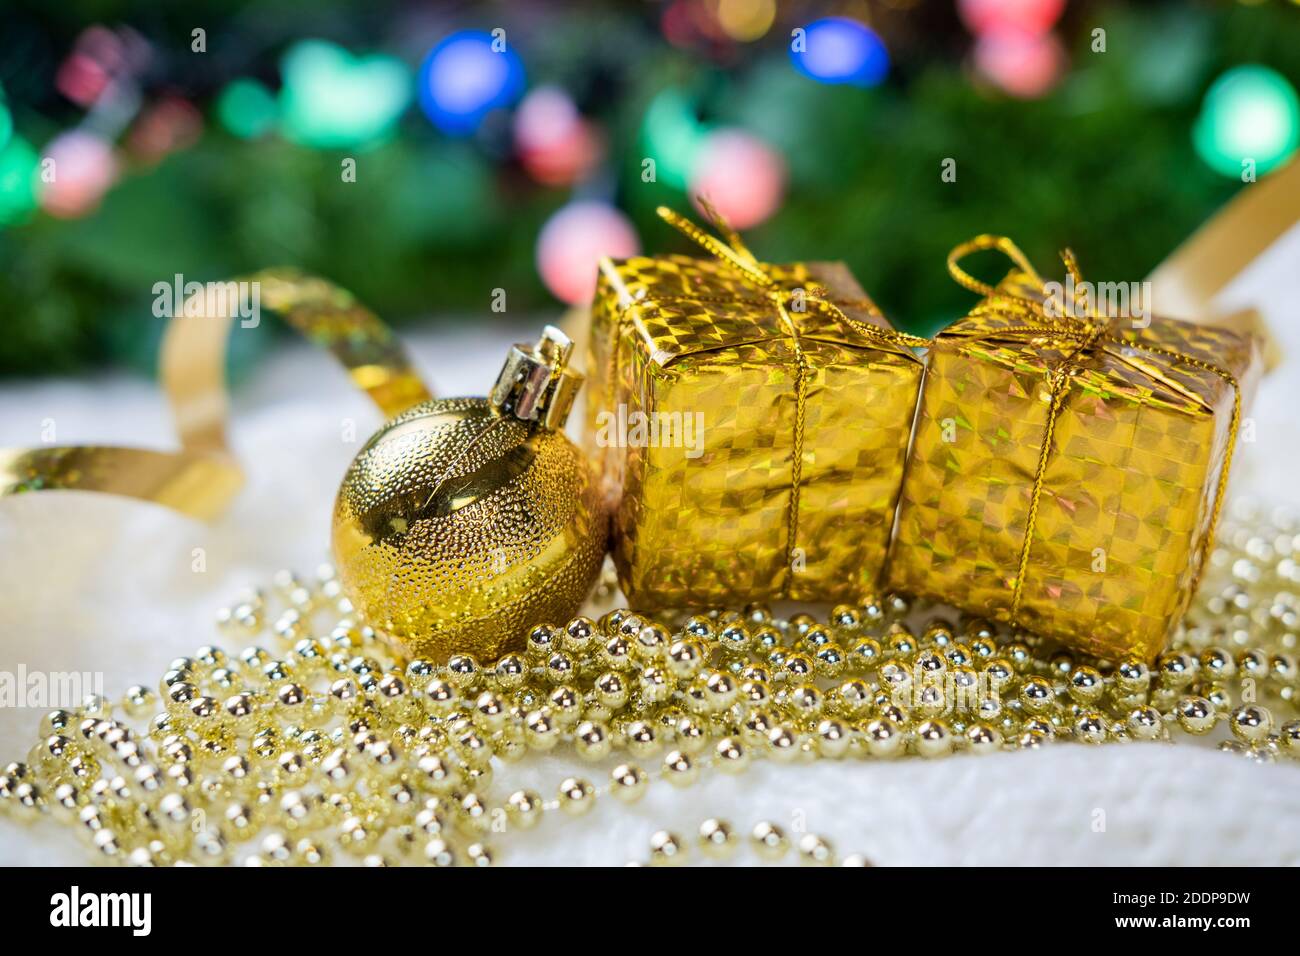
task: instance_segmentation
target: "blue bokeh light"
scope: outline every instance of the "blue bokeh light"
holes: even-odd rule
[[[854,85],[865,87],[878,85],[885,77],[889,68],[889,57],[883,41],[870,28],[858,21],[843,17],[827,17],[815,21],[804,27],[802,50],[797,38],[791,49],[791,60],[797,71],[821,83]]]
[[[519,98],[525,88],[525,71],[521,60],[502,38],[494,50],[494,36],[484,31],[467,30],[448,35],[426,57],[419,72],[418,87],[420,105],[427,116],[441,131],[454,136],[466,136],[472,134],[491,110],[509,106]]]

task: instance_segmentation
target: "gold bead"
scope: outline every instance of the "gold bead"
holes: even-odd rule
[[[1157,739],[1162,735],[1164,728],[1159,712],[1150,707],[1144,706],[1133,709],[1129,714],[1126,721],[1128,731],[1135,739],[1144,740],[1152,740]]]
[[[504,702],[493,691],[485,691],[476,698],[474,708],[474,722],[490,733],[501,729],[509,718],[508,710]]]
[[[685,854],[685,846],[677,836],[669,831],[661,830],[653,834],[650,840],[650,859],[651,865],[660,866],[667,866],[678,865],[684,862]]]
[[[1051,709],[1055,699],[1055,695],[1051,683],[1042,678],[1033,677],[1024,681],[1021,686],[1018,697],[1026,711],[1032,714],[1042,714]]]
[[[1211,647],[1202,652],[1199,661],[1200,669],[1205,677],[1213,681],[1223,680],[1235,676],[1237,669],[1237,663],[1230,652],[1220,647]]]
[[[152,713],[158,705],[158,698],[156,693],[147,687],[140,685],[134,685],[128,688],[123,698],[122,707],[127,716],[138,719],[145,717]]]
[[[648,703],[657,703],[667,700],[672,693],[674,688],[672,679],[665,669],[658,667],[646,667],[641,673],[638,679],[642,698]]]
[[[769,754],[776,760],[780,762],[789,762],[798,756],[800,743],[798,733],[789,726],[780,724],[770,728],[766,735],[766,742]]]
[[[678,679],[689,679],[695,676],[701,668],[705,654],[703,648],[697,640],[685,639],[673,643],[669,648],[666,660],[667,669]]]
[[[450,867],[455,866],[457,861],[455,852],[452,846],[439,837],[428,841],[423,850],[426,861],[436,867]]]
[[[826,839],[815,834],[808,833],[801,838],[799,844],[800,862],[805,865],[824,866],[834,865],[835,859],[833,847]]]
[[[622,732],[627,748],[632,755],[638,757],[652,756],[659,749],[659,743],[655,729],[651,724],[645,721],[638,720],[630,723],[624,728]]]
[[[1269,663],[1267,657],[1260,651],[1256,649],[1248,649],[1240,654],[1237,661],[1238,670],[1245,676],[1260,680],[1267,676],[1269,669]]]
[[[969,751],[973,753],[991,753],[1000,748],[1002,743],[1002,735],[997,729],[984,723],[974,723],[966,730],[965,737]]]
[[[636,765],[624,763],[617,766],[611,772],[611,791],[614,796],[625,803],[634,803],[643,796],[648,782],[648,778],[645,772]]]
[[[668,631],[659,624],[652,623],[644,626],[638,631],[632,646],[633,651],[637,658],[646,663],[657,663],[663,661],[672,642]]]
[[[1284,753],[1294,757],[1300,757],[1300,719],[1285,722],[1280,729],[1280,745]]]
[[[747,654],[751,646],[752,636],[748,628],[741,622],[737,621],[728,624],[719,631],[717,641],[724,654],[736,657],[740,657]]]
[[[1181,652],[1174,651],[1162,655],[1157,663],[1157,669],[1161,686],[1177,690],[1184,688],[1196,677],[1197,667],[1197,662],[1195,658]]]
[[[942,720],[928,720],[921,723],[916,729],[915,740],[917,752],[924,757],[936,757],[949,755],[953,748],[953,742],[952,735],[948,727]]]
[[[557,651],[549,656],[546,662],[545,673],[547,679],[553,684],[563,684],[572,678],[575,668],[574,662],[570,656],[562,652]]]
[[[708,675],[704,685],[706,695],[711,705],[710,711],[715,712],[724,710],[734,702],[738,695],[738,688],[736,683],[730,675],[720,672],[715,672]]]
[[[1213,705],[1209,700],[1198,696],[1187,696],[1180,699],[1176,706],[1176,714],[1179,725],[1185,732],[1195,735],[1207,734],[1213,730],[1217,722],[1217,715]]]
[[[682,629],[688,634],[702,641],[707,641],[713,639],[715,632],[714,622],[707,616],[703,615],[694,615],[687,619]]]
[[[688,754],[680,750],[673,750],[666,755],[663,764],[665,779],[671,784],[678,787],[684,787],[694,782],[698,775],[698,770]]]
[[[1132,694],[1146,691],[1150,682],[1150,672],[1145,662],[1136,658],[1131,658],[1120,663],[1115,670],[1115,681],[1118,688],[1123,691]]]
[[[877,718],[869,722],[864,731],[868,752],[875,757],[885,758],[894,756],[900,753],[905,745],[905,738],[895,723],[890,720]]]
[[[513,653],[504,655],[498,659],[493,669],[493,677],[499,687],[503,690],[512,690],[521,686],[528,672],[528,668],[524,658],[518,654]]]
[[[574,654],[584,654],[589,648],[598,630],[596,623],[589,618],[580,616],[572,619],[565,627],[561,640],[561,645]]]
[[[490,809],[486,803],[477,793],[472,792],[465,795],[458,804],[459,818],[469,831],[480,833],[487,832],[492,826],[492,815]]]
[[[840,604],[833,608],[830,617],[831,623],[840,628],[848,630],[854,630],[861,626],[863,618],[860,610],[852,605]]]
[[[535,664],[544,663],[560,646],[559,634],[555,628],[549,625],[538,625],[531,630],[525,642],[525,657]]]
[[[1091,666],[1083,665],[1073,669],[1068,679],[1068,690],[1072,699],[1082,704],[1092,704],[1101,699],[1105,692],[1105,686],[1103,677],[1097,669]]]
[[[575,732],[575,748],[580,756],[584,759],[593,761],[602,759],[609,755],[612,749],[612,745],[607,728],[603,724],[590,721],[585,721],[578,726]]]
[[[561,782],[559,788],[560,806],[562,810],[571,816],[580,816],[590,811],[596,801],[594,787],[587,781],[583,779],[570,777]]]
[[[863,637],[855,640],[849,646],[847,657],[848,666],[856,673],[862,674],[874,669],[879,663],[883,656],[883,651],[879,642],[875,638]]]
[[[748,765],[749,759],[748,752],[740,740],[734,737],[724,737],[715,744],[714,752],[716,760],[715,765],[722,773],[738,773]]]
[[[552,749],[558,742],[560,738],[559,727],[553,714],[548,710],[537,710],[528,714],[525,721],[525,736],[529,747],[535,750],[544,751]]]
[[[539,794],[529,790],[520,790],[511,794],[507,800],[506,807],[507,818],[512,824],[521,829],[530,829],[534,827],[541,821],[543,814],[543,801]]]
[[[475,658],[468,654],[457,654],[450,657],[445,669],[446,680],[460,690],[467,690],[475,684],[479,677],[479,665]]]
[[[461,776],[455,765],[445,760],[443,756],[438,754],[430,754],[419,759],[416,765],[418,782],[431,792],[437,794],[449,793],[459,785]]]
[[[794,681],[800,681],[813,676],[815,666],[813,660],[809,655],[799,652],[793,652],[785,656],[782,666],[782,672],[786,679]]]
[[[1238,740],[1249,744],[1262,742],[1267,738],[1272,728],[1272,715],[1265,707],[1255,704],[1247,704],[1236,709],[1231,715],[1230,726],[1233,734]]]
[[[621,635],[617,635],[606,640],[602,647],[599,655],[601,663],[608,667],[616,669],[623,669],[631,665],[632,646],[627,638]]]
[[[461,697],[455,686],[449,680],[435,679],[429,682],[425,690],[425,702],[431,712],[437,715],[446,715],[451,713],[455,708],[461,704]],[[346,700],[350,694],[345,687],[338,687],[345,681],[339,681],[332,686],[331,691],[337,697]],[[335,693],[336,687],[340,693]]]
[[[698,830],[698,841],[704,853],[715,858],[725,858],[733,852],[737,844],[736,836],[730,824],[725,821],[710,817],[701,823]]]
[[[691,716],[687,715],[680,718],[674,725],[675,741],[682,752],[691,755],[700,754],[709,744],[708,734],[705,725],[701,720]]]
[[[847,752],[851,740],[848,730],[838,721],[831,719],[824,719],[817,724],[815,742],[817,752],[820,756],[833,759],[841,757]]]
[[[1073,730],[1074,738],[1082,742],[1092,744],[1100,744],[1106,741],[1108,734],[1106,722],[1100,713],[1092,711],[1081,713],[1073,724]]]
[[[751,832],[751,842],[756,852],[763,860],[776,861],[785,856],[789,849],[790,844],[783,830],[776,824],[768,821],[764,821],[757,824]]]

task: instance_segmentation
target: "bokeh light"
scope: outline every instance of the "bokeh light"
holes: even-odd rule
[[[523,92],[525,81],[524,67],[519,57],[504,40],[494,46],[494,36],[483,31],[466,30],[449,35],[429,53],[421,67],[418,79],[419,101],[424,112],[437,128],[450,135],[461,136],[472,134],[491,111],[512,105]]]
[[[641,248],[632,223],[620,211],[603,202],[584,200],[573,202],[561,208],[548,220],[539,234],[536,249],[536,261],[539,274],[550,292],[566,304],[576,305],[590,302],[595,289],[598,263],[601,257],[622,258],[635,255]]]
[[[170,153],[191,147],[198,139],[203,129],[203,116],[191,102],[179,96],[166,96],[146,109],[138,118],[129,133],[128,142],[133,153],[149,162],[157,162]]]
[[[371,143],[389,136],[410,100],[411,84],[408,68],[398,59],[382,55],[357,57],[335,44],[317,40],[306,40],[294,44],[281,60],[282,84],[280,102],[285,135],[297,142],[316,148],[341,148]]]
[[[883,81],[889,69],[889,57],[884,44],[874,31],[859,21],[843,17],[828,17],[809,23],[804,29],[802,49],[798,44],[798,37],[792,45],[790,56],[795,68],[805,75],[822,83],[873,86]]]
[[[267,134],[274,128],[278,118],[278,107],[273,93],[258,81],[250,79],[238,79],[227,85],[217,99],[215,109],[218,120],[227,131],[240,139],[255,139]]]
[[[1051,32],[1041,33],[1018,30],[997,30],[981,34],[977,39],[974,50],[974,63],[979,72],[1009,94],[1024,99],[1039,98],[1051,89],[1064,71],[1067,57],[1057,38]]]
[[[1257,172],[1262,173],[1283,164],[1295,153],[1300,142],[1300,105],[1295,88],[1278,72],[1260,65],[1243,65],[1231,69],[1219,77],[1207,92],[1193,130],[1193,140],[1198,153],[1211,168],[1227,176],[1241,178],[1244,160],[1253,160]]]
[[[678,189],[685,190],[707,131],[697,118],[692,102],[680,91],[670,88],[657,94],[647,108],[642,125],[642,135],[646,150],[655,163],[656,180]]]
[[[959,13],[967,28],[976,34],[1011,31],[1035,34],[1041,34],[1050,30],[1064,12],[1066,0],[959,0],[958,7]]]
[[[751,228],[766,220],[779,208],[786,182],[786,165],[780,154],[770,146],[748,132],[736,129],[720,129],[710,134],[701,148],[691,180],[690,189],[692,196],[704,196],[737,229]]]
[[[4,95],[3,88],[0,88],[0,150],[3,150],[13,134],[13,123],[11,114],[7,106]]]
[[[60,65],[55,78],[55,85],[59,92],[73,102],[84,107],[92,105],[102,94],[111,82],[111,78],[105,67],[87,54],[74,51]]]
[[[118,167],[111,144],[100,137],[84,130],[72,130],[59,135],[49,143],[44,152],[44,160],[51,162],[52,175],[40,191],[40,205],[51,215],[61,218],[80,218],[97,208],[104,194],[117,178]]]
[[[716,0],[714,15],[719,25],[729,38],[742,42],[751,42],[759,39],[769,31],[775,19],[777,5],[775,0]]]
[[[601,138],[590,122],[582,117],[572,100],[562,89],[543,85],[531,91],[521,103],[514,117],[514,136],[516,149],[522,165],[535,180],[546,185],[565,185],[584,179],[600,160],[603,150]]]
[[[93,25],[80,33],[72,50],[60,65],[55,77],[55,87],[63,95],[76,104],[85,108],[92,106],[122,78],[129,78],[144,71],[153,58],[151,45],[138,33],[127,27],[112,29],[102,25]]]
[[[38,178],[39,158],[35,150],[19,136],[12,136],[0,152],[0,225],[13,225],[25,221],[38,205]]]

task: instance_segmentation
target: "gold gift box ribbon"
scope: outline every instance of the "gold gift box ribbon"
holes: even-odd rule
[[[929,339],[859,321],[846,313],[845,308],[863,304],[832,299],[826,289],[817,285],[793,289],[776,277],[750,251],[738,233],[705,197],[696,198],[710,223],[723,239],[706,232],[689,219],[664,206],[657,207],[658,215],[732,270],[740,280],[774,308],[795,355],[795,414],[791,460],[791,490],[787,522],[787,567],[793,562],[797,540],[804,447],[809,365],[802,346],[800,324],[793,316],[809,310],[871,342],[903,349],[929,346]],[[655,296],[656,301],[672,301],[674,297]],[[699,296],[681,297],[692,302],[702,301]],[[875,312],[874,303],[866,303]]]
[[[981,331],[973,340],[992,343],[1007,339],[1065,352],[1063,358],[1045,371],[1050,396],[1048,413],[1033,479],[1026,523],[1013,585],[1009,623],[1017,623],[1045,477],[1050,459],[1058,415],[1072,376],[1081,368],[1077,360],[1092,352],[1099,351],[1211,413],[1213,407],[1155,363],[1140,360],[1135,351],[1216,374],[1233,388],[1233,403],[1225,458],[1219,476],[1206,539],[1193,574],[1191,590],[1197,589],[1221,514],[1239,428],[1242,404],[1241,387],[1235,375],[1223,367],[1190,354],[1131,337],[1116,335],[1115,318],[1099,314],[1096,301],[1087,302],[1084,316],[1075,315],[1071,302],[1060,309],[1049,308],[1044,281],[1020,249],[1009,238],[984,234],[958,246],[950,252],[947,263],[950,274],[962,286],[986,298],[1003,296],[1021,307],[1016,316],[1026,324],[999,326]],[[981,250],[997,250],[1011,258],[1029,284],[1027,291],[1021,291],[1013,281],[997,289],[970,276],[958,264],[963,257]],[[1086,287],[1073,252],[1067,248],[1060,255],[1077,289]]]

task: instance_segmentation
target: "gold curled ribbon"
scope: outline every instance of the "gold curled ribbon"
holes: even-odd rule
[[[665,206],[658,206],[656,214],[731,269],[766,301],[773,305],[789,338],[795,357],[795,418],[793,434],[791,493],[787,521],[787,568],[793,566],[797,539],[802,478],[809,365],[804,351],[797,324],[791,313],[812,308],[865,338],[903,348],[929,346],[928,339],[861,322],[848,315],[840,304],[829,298],[827,290],[817,284],[801,290],[788,288],[771,274],[746,246],[739,234],[706,198],[696,197],[710,223],[723,238],[709,234],[688,218]],[[794,305],[798,296],[804,308]],[[700,297],[684,297],[698,302]],[[857,303],[844,302],[848,307]]]
[[[950,274],[962,287],[985,297],[1004,295],[1028,306],[1029,324],[988,330],[987,338],[1004,337],[1050,341],[1054,347],[1069,347],[1063,359],[1046,373],[1050,399],[1041,448],[1033,480],[1029,507],[1013,589],[1009,624],[1015,625],[1019,613],[1046,472],[1050,459],[1057,421],[1072,377],[1078,369],[1076,360],[1083,354],[1099,349],[1184,397],[1195,398],[1181,383],[1146,365],[1136,362],[1126,350],[1139,350],[1215,374],[1232,386],[1234,399],[1225,458],[1219,476],[1207,534],[1190,587],[1195,592],[1213,544],[1222,509],[1239,429],[1241,413],[1241,389],[1236,376],[1226,369],[1178,351],[1118,336],[1111,332],[1111,319],[1098,313],[1095,302],[1089,300],[1084,316],[1073,315],[1070,306],[1060,309],[1058,315],[1049,311],[1044,300],[1006,289],[999,290],[972,277],[957,264],[963,257],[977,251],[995,250],[1004,253],[1036,287],[1046,285],[1020,249],[1008,237],[983,234],[955,247],[946,260]],[[1073,251],[1065,248],[1060,255],[1078,290],[1085,288]]]
[[[204,521],[218,516],[243,484],[243,473],[226,440],[228,400],[224,377],[226,346],[235,314],[229,292],[234,283],[210,283],[181,304],[165,330],[160,357],[160,379],[173,416],[181,448],[171,451],[115,446],[70,446],[0,450],[0,496],[44,490],[78,490],[102,492],[158,503]],[[329,350],[388,418],[431,396],[411,365],[403,347],[388,327],[344,290],[324,280],[285,269],[269,269],[239,280],[257,291],[257,300],[312,342]]]

